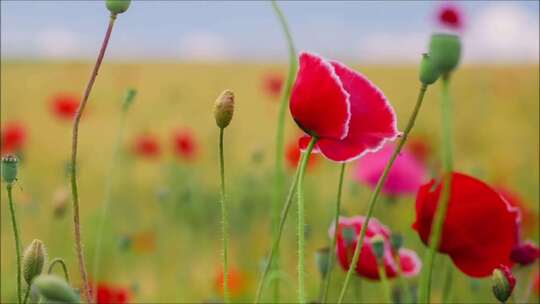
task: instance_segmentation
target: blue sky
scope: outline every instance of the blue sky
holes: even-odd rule
[[[286,51],[281,31],[269,3],[265,1],[239,1],[235,2],[201,1],[134,1],[128,12],[119,16],[108,55],[112,60],[190,60],[213,61],[243,60],[256,61],[278,61],[285,59]],[[341,2],[306,1],[295,2],[288,1],[280,3],[289,21],[298,48],[309,50],[334,58],[364,62],[388,63],[417,61],[418,55],[425,50],[429,34],[435,30],[434,14],[441,2],[414,1],[410,2],[359,1]],[[88,59],[94,57],[103,35],[108,17],[103,1],[9,1],[1,0],[1,51],[4,58]],[[465,61],[472,63],[513,62],[538,63],[539,1],[502,2],[472,1],[458,3],[465,13],[466,26],[463,35]]]

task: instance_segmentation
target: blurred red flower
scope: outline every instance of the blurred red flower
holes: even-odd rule
[[[26,142],[27,136],[26,128],[23,123],[15,121],[5,123],[1,129],[0,136],[0,154],[2,155],[11,153],[15,153],[21,150],[24,146]]]
[[[493,189],[481,181],[469,176],[459,173],[453,173],[449,204],[443,228],[439,252],[448,254],[458,268],[466,274],[472,277],[484,277],[490,275],[494,269],[501,265],[512,266],[511,251],[518,242],[519,224],[519,211],[511,206]],[[433,180],[419,189],[416,200],[416,220],[413,227],[419,234],[423,242],[427,244],[442,187],[442,182],[438,184]]]
[[[293,140],[287,145],[285,153],[286,153],[286,158],[288,167],[292,169],[296,169],[300,160],[301,156],[301,151],[299,145],[298,140]],[[319,159],[316,155],[312,155],[309,159],[307,165],[307,169],[313,168],[317,163]]]
[[[407,150],[416,158],[420,161],[425,163],[428,159],[432,151],[430,146],[427,140],[423,138],[415,137],[408,139],[406,146]]]
[[[181,130],[177,131],[173,134],[173,138],[174,150],[175,154],[182,159],[188,161],[194,160],[198,153],[198,145],[195,138],[194,134],[189,130],[185,129],[186,130]]]
[[[284,77],[280,74],[274,73],[268,73],[263,76],[262,80],[263,88],[266,94],[271,97],[276,99],[280,96],[284,81]]]
[[[160,156],[161,150],[157,137],[150,134],[142,134],[135,139],[133,146],[133,151],[136,155],[147,158],[156,158]]]
[[[69,121],[73,120],[75,116],[79,106],[79,99],[77,96],[65,93],[59,93],[54,96],[51,100],[51,109],[53,114],[59,119]]]
[[[514,207],[518,208],[521,214],[521,226],[525,232],[533,232],[537,227],[536,220],[537,222],[537,216],[535,212],[529,207],[521,196],[517,193],[512,191],[506,187],[500,185],[495,188],[500,194],[509,203]]]
[[[370,239],[376,235],[382,235],[385,241],[384,247],[385,251],[384,259],[386,275],[390,278],[395,278],[398,274],[397,261],[398,257],[404,277],[409,277],[417,275],[421,268],[421,262],[415,252],[411,250],[402,248],[397,252],[393,252],[390,243],[391,232],[387,227],[382,225],[377,219],[373,218],[369,221],[362,251],[355,269],[358,275],[374,280],[378,280],[379,278],[377,262]],[[365,219],[362,215],[350,218],[340,217],[339,221],[337,242],[336,246],[337,258],[343,269],[348,271],[356,245],[356,240],[361,231],[362,225]],[[334,224],[331,224],[329,231],[330,238],[334,235]]]
[[[228,285],[231,298],[232,297],[236,297],[240,295],[245,291],[246,287],[246,279],[245,274],[234,268],[229,268],[228,275]],[[222,269],[220,269],[216,277],[216,283],[215,287],[219,294],[223,295],[224,274]]]
[[[309,135],[304,137],[301,141],[301,148],[306,147],[311,135],[319,138],[315,149],[331,160],[341,162],[347,162],[360,157],[366,153],[378,150],[386,141],[395,139],[398,134],[395,113],[381,91],[362,75],[336,61],[329,62],[318,56],[310,53],[302,52],[299,59],[300,66],[290,101],[290,111],[295,121],[302,130]]]
[[[96,297],[96,304],[124,304],[128,303],[130,297],[130,293],[129,289],[121,287],[114,286],[107,283],[101,283],[97,284],[97,289],[95,293]]]
[[[463,27],[463,14],[461,10],[458,6],[447,4],[445,4],[438,9],[437,15],[437,19],[441,26],[445,27],[452,30],[461,30]]]

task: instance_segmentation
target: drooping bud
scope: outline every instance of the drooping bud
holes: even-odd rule
[[[512,249],[511,255],[511,259],[515,262],[523,266],[529,265],[535,262],[540,256],[540,248],[531,242],[527,241],[520,244],[516,246]]]
[[[137,94],[137,92],[135,89],[131,88],[127,90],[123,103],[123,110],[124,112],[127,111],[132,104]]]
[[[383,236],[379,234],[371,238],[371,243],[373,251],[374,254],[377,259],[377,260],[380,264],[383,261],[384,257],[384,243],[385,241]]]
[[[422,57],[420,64],[419,79],[423,85],[430,85],[434,83],[435,83],[439,76],[439,72],[435,67],[433,63],[428,54],[423,54]]]
[[[449,34],[444,34],[441,33],[432,35],[429,48],[429,53],[430,59],[437,70],[440,74],[444,75],[449,73],[457,67],[459,63],[461,54],[461,43],[459,38],[457,35]]]
[[[350,245],[354,243],[355,241],[356,236],[355,229],[352,227],[344,227],[342,230],[342,235],[346,245]]]
[[[13,183],[17,179],[18,165],[18,159],[16,156],[12,155],[7,155],[2,158],[2,177],[4,181],[5,182],[9,184]]]
[[[34,279],[33,285],[37,288],[39,292],[46,300],[45,302],[49,301],[53,302],[66,303],[80,303],[80,299],[77,293],[68,285],[66,281],[56,276],[52,275],[41,275]]]
[[[120,14],[124,12],[129,8],[131,1],[132,0],[106,0],[106,6],[109,11],[113,14],[115,15]]]
[[[215,102],[214,107],[214,114],[217,126],[222,129],[223,129],[229,125],[232,119],[234,111],[234,93],[230,90],[224,90],[220,95]]]
[[[507,266],[501,265],[500,267],[493,270],[492,277],[492,289],[495,296],[501,303],[505,303],[506,301],[511,295],[516,283],[516,280],[511,271]]]
[[[402,235],[398,233],[395,233],[390,236],[390,243],[393,251],[397,252],[403,245],[403,237]]]
[[[33,279],[42,273],[45,263],[47,255],[45,246],[41,240],[34,239],[31,243],[25,250],[22,261],[23,271],[23,275],[25,280],[30,287]]]
[[[315,254],[315,258],[319,272],[320,273],[322,278],[325,278],[327,274],[328,270],[330,249],[327,247],[326,247],[318,249]]]

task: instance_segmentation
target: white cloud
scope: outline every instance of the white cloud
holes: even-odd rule
[[[185,59],[199,61],[219,61],[226,60],[231,58],[231,54],[225,38],[215,33],[202,31],[188,33],[182,37],[180,45],[180,55],[182,59]]]
[[[75,33],[63,28],[49,28],[36,33],[34,42],[35,42],[37,54],[39,57],[54,58],[71,58],[80,57],[84,53],[80,45],[80,43]]]

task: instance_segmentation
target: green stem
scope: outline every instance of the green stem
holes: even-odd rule
[[[404,277],[403,276],[403,271],[401,265],[401,261],[398,253],[396,255],[394,260],[396,261],[398,278],[401,290],[402,299],[403,299],[402,303],[412,303],[412,301],[410,297],[410,292],[409,287]]]
[[[280,23],[287,41],[289,57],[289,65],[287,78],[284,89],[282,93],[279,109],[276,139],[276,151],[274,185],[273,218],[272,223],[272,229],[273,237],[276,238],[279,231],[280,203],[283,199],[284,193],[285,167],[284,169],[284,141],[285,125],[286,111],[297,67],[296,52],[291,34],[285,17],[276,1],[271,1],[272,7]],[[279,302],[279,280],[274,283],[274,303]],[[273,266],[273,270],[279,270],[279,252],[278,250]]]
[[[342,192],[344,175],[345,171],[346,163],[342,163],[340,168],[340,172],[338,186],[335,215],[334,220],[334,229],[335,233],[332,237],[330,247],[330,253],[323,291],[321,299],[321,303],[326,303],[327,298],[330,284],[331,280],[331,276],[335,255],[335,251],[337,239],[338,232],[341,203]]]
[[[378,261],[378,271],[382,286],[383,286],[383,292],[385,296],[386,303],[392,303],[392,295],[390,286],[386,272],[383,261]]]
[[[274,238],[271,250],[269,255],[266,261],[264,269],[260,280],[258,286],[254,303],[256,304],[260,303],[261,296],[273,261],[277,255],[281,238],[290,207],[293,200],[293,197],[296,192],[296,189],[298,181],[299,169],[300,167],[298,166],[289,190],[285,203],[282,208],[280,216],[280,220],[277,233]]]
[[[67,283],[70,283],[70,279],[68,269],[66,265],[64,260],[61,258],[54,258],[50,263],[47,273],[50,274],[52,273],[53,269],[56,264],[60,264],[62,267],[65,279]]]
[[[230,299],[229,291],[228,260],[228,218],[226,205],[225,190],[225,179],[224,156],[223,147],[224,129],[220,127],[219,142],[220,168],[220,177],[221,185],[220,190],[221,202],[222,224],[223,250],[223,287],[224,299],[225,303],[229,303]]]
[[[304,153],[300,163],[300,169],[298,179],[298,218],[297,222],[298,240],[298,300],[300,304],[302,304],[306,302],[304,277],[305,273],[305,225],[304,199],[303,186],[306,167],[312,151],[318,139],[317,137],[312,137],[307,149]]]
[[[8,196],[8,204],[9,204],[12,227],[15,245],[16,263],[17,271],[16,275],[17,285],[17,294],[18,304],[22,303],[21,275],[21,252],[20,239],[18,227],[16,219],[15,207],[14,206],[12,194],[12,183],[6,184],[6,188]]]
[[[454,267],[450,261],[446,261],[446,270],[445,281],[443,286],[442,301],[444,303],[450,303],[452,294],[453,277],[453,273]]]
[[[429,239],[429,248],[426,255],[425,262],[426,267],[423,272],[419,288],[419,300],[423,303],[430,303],[430,298],[431,282],[433,267],[433,262],[436,250],[439,246],[441,238],[443,225],[448,207],[451,189],[451,180],[453,168],[451,134],[452,123],[451,108],[451,101],[449,93],[449,75],[444,75],[442,81],[441,111],[442,113],[442,145],[443,171],[444,171],[442,192],[440,202],[435,213],[435,217]]]
[[[116,18],[116,14],[111,14],[106,33],[89,81],[85,89],[84,94],[76,114],[73,124],[72,143],[71,168],[71,186],[73,202],[73,215],[75,247],[82,281],[82,292],[85,296],[88,303],[92,303],[93,299],[92,295],[92,291],[89,285],[88,277],[85,262],[80,230],[80,221],[79,200],[77,180],[77,156],[78,134],[80,120],[84,111],[94,83],[97,77],[112,31]]]
[[[28,299],[31,289],[31,285],[32,284],[28,285],[24,295],[24,298],[22,303],[25,304],[27,303]]]
[[[399,154],[408,137],[414,125],[416,118],[421,107],[424,96],[427,89],[427,86],[423,84],[420,89],[417,101],[414,108],[404,132],[382,174],[377,183],[368,205],[368,208],[365,220],[361,228],[361,231],[358,237],[353,257],[345,278],[339,297],[338,303],[342,303],[348,287],[351,277],[359,258],[363,245],[368,223],[372,216],[377,199],[395,160]]]

